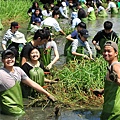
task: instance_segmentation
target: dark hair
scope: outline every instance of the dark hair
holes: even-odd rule
[[[89,1],[85,4],[90,6],[93,7],[93,3],[90,1]]]
[[[113,25],[113,23],[109,21],[105,21],[104,23],[104,27],[107,31],[108,30],[112,29]]]
[[[97,5],[97,9],[98,8],[103,5],[99,2],[95,5]]]
[[[48,15],[50,13],[49,9],[46,3],[43,7],[45,10],[46,8]]]
[[[52,17],[56,16],[54,15],[59,15],[59,10],[54,10],[52,13]]]
[[[35,40],[39,37],[42,39],[40,40],[47,39],[48,39],[50,35],[50,31],[43,29],[38,29],[35,33],[33,39]]]
[[[28,52],[28,59],[30,60],[31,59],[30,56],[31,51],[34,51],[32,50],[37,49],[41,55],[40,50],[38,47],[30,47],[29,51]]]
[[[86,29],[86,23],[82,22],[80,22],[77,26],[81,27],[82,28]]]
[[[83,4],[81,2],[77,2],[76,5],[77,6],[81,6]]]
[[[49,28],[50,27],[43,27],[43,29],[49,32],[52,33]],[[50,35],[50,39],[47,41],[51,41],[51,34]]]
[[[37,4],[39,8],[39,3],[35,1],[34,0],[32,7],[33,8],[35,9],[36,8],[35,4]]]

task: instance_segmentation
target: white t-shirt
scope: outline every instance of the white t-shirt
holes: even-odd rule
[[[105,9],[104,8],[103,6],[99,6],[98,11],[99,12]]]
[[[76,18],[72,20],[72,28],[75,28],[76,26],[77,25],[82,21],[78,18]]]
[[[41,26],[45,25],[48,26],[54,27],[54,28],[57,32],[60,31],[61,31],[61,29],[59,25],[59,24],[55,18],[49,17],[47,18],[41,22]]]
[[[107,10],[108,9],[117,7],[115,6],[117,5],[113,2],[109,2]]]
[[[31,24],[30,32],[34,33],[39,29],[43,29],[39,26]]]
[[[52,12],[47,13],[47,10],[42,10],[42,14],[43,16],[47,16],[48,17],[52,15]]]
[[[18,81],[29,79],[28,78],[28,77],[24,71],[19,67],[14,66],[14,68],[13,66],[14,72],[9,72],[7,69],[3,68],[0,69],[0,92],[8,89],[14,86],[15,84],[16,79]]]
[[[53,48],[54,51],[57,50],[57,46],[56,42],[52,40],[53,41],[48,41],[46,45],[46,48]]]
[[[63,17],[64,16],[66,18],[68,18],[67,13],[67,8],[65,7],[59,7],[59,10]]]
[[[94,9],[93,7],[89,7],[87,12],[89,12],[89,13],[95,10]]]

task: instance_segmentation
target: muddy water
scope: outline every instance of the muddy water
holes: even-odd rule
[[[61,116],[55,117],[54,112],[54,108],[45,108],[43,112],[42,109],[38,107],[36,108],[32,108],[26,109],[26,115],[22,117],[14,117],[2,115],[0,113],[0,120],[100,120],[101,109],[89,109],[71,110],[61,110],[60,115]],[[111,20],[109,21],[113,22],[113,29],[120,37],[120,14],[119,14],[115,16],[110,16],[110,15],[106,18],[98,18],[96,21],[92,22],[88,22],[87,24],[87,28],[89,31],[90,37],[88,39],[89,42],[93,52],[95,53],[94,47],[93,46],[91,42],[91,41],[93,37],[98,31],[103,29],[103,23],[107,20]],[[56,43],[57,43],[60,56],[60,57],[59,61],[55,64],[56,66],[61,65],[65,63],[65,58],[63,54],[64,46],[66,41],[65,36],[60,35],[55,38]],[[21,25],[20,31],[24,33],[26,36],[26,32],[27,24],[22,24],[24,25]],[[64,20],[60,20],[60,24],[61,22],[62,26],[65,26],[70,27],[69,24],[69,22]],[[3,31],[0,31],[0,43],[5,32],[8,28],[9,27],[5,27]],[[1,46],[0,48],[0,52],[2,50]]]

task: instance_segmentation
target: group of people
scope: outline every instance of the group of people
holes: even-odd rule
[[[3,63],[3,68],[0,69],[0,111],[5,114],[16,115],[24,114],[24,110],[22,101],[22,97],[26,97],[30,96],[35,97],[41,93],[45,94],[50,100],[55,101],[55,97],[46,91],[43,87],[45,82],[52,83],[57,83],[57,80],[50,80],[45,77],[44,73],[49,72],[52,67],[57,61],[59,58],[59,53],[57,47],[57,45],[51,36],[51,28],[49,27],[54,27],[56,31],[66,35],[60,27],[56,19],[59,17],[59,12],[54,8],[53,13],[47,12],[53,17],[47,17],[50,15],[46,15],[46,17],[43,21],[43,13],[45,16],[46,12],[41,11],[38,7],[33,10],[31,7],[28,11],[29,16],[31,16],[31,25],[36,25],[37,22],[41,24],[41,28],[36,28],[33,32],[33,39],[29,42],[26,41],[24,34],[18,31],[19,25],[17,22],[12,22],[10,27],[5,34],[2,41],[2,45],[3,51],[1,55],[1,59]],[[118,60],[118,43],[119,39],[116,33],[112,30],[113,24],[111,21],[104,21],[104,29],[99,31],[93,38],[92,42],[96,49],[97,53],[96,58],[103,54],[104,59],[109,63],[109,67],[105,82],[104,97],[105,100],[101,117],[102,120],[113,119],[119,117],[119,110],[118,106],[119,102],[119,96],[118,98],[119,93],[120,77],[119,68],[120,66]],[[76,26],[74,31],[70,35],[66,36],[67,41],[65,45],[64,54],[66,57],[66,61],[67,63],[73,60],[77,59],[81,62],[81,59],[85,59],[94,60],[93,55],[91,48],[87,39],[89,35],[85,22],[80,21]],[[38,8],[41,14],[39,19],[38,17],[34,19],[35,13],[29,14],[34,11],[38,12]],[[51,51],[53,47],[55,56],[51,62]],[[88,54],[83,53],[84,48],[87,48]],[[43,7],[47,10],[46,6]],[[111,108],[108,110],[108,106]],[[114,90],[111,88],[115,88]],[[110,94],[111,96],[107,95]]]

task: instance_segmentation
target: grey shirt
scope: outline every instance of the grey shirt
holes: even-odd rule
[[[14,86],[15,85],[15,81],[20,81],[21,83],[21,80],[25,80],[29,78],[28,77],[24,71],[19,67],[14,66],[14,68],[13,66],[14,72],[9,72],[7,69],[3,68],[0,69],[0,92],[8,89]]]
[[[71,52],[76,52],[77,48],[80,46],[82,46],[86,48],[90,55],[91,53],[92,55],[92,52],[89,45],[88,41],[85,41],[83,46],[82,44],[81,44],[78,39],[74,39],[74,41],[72,43],[72,48]]]

